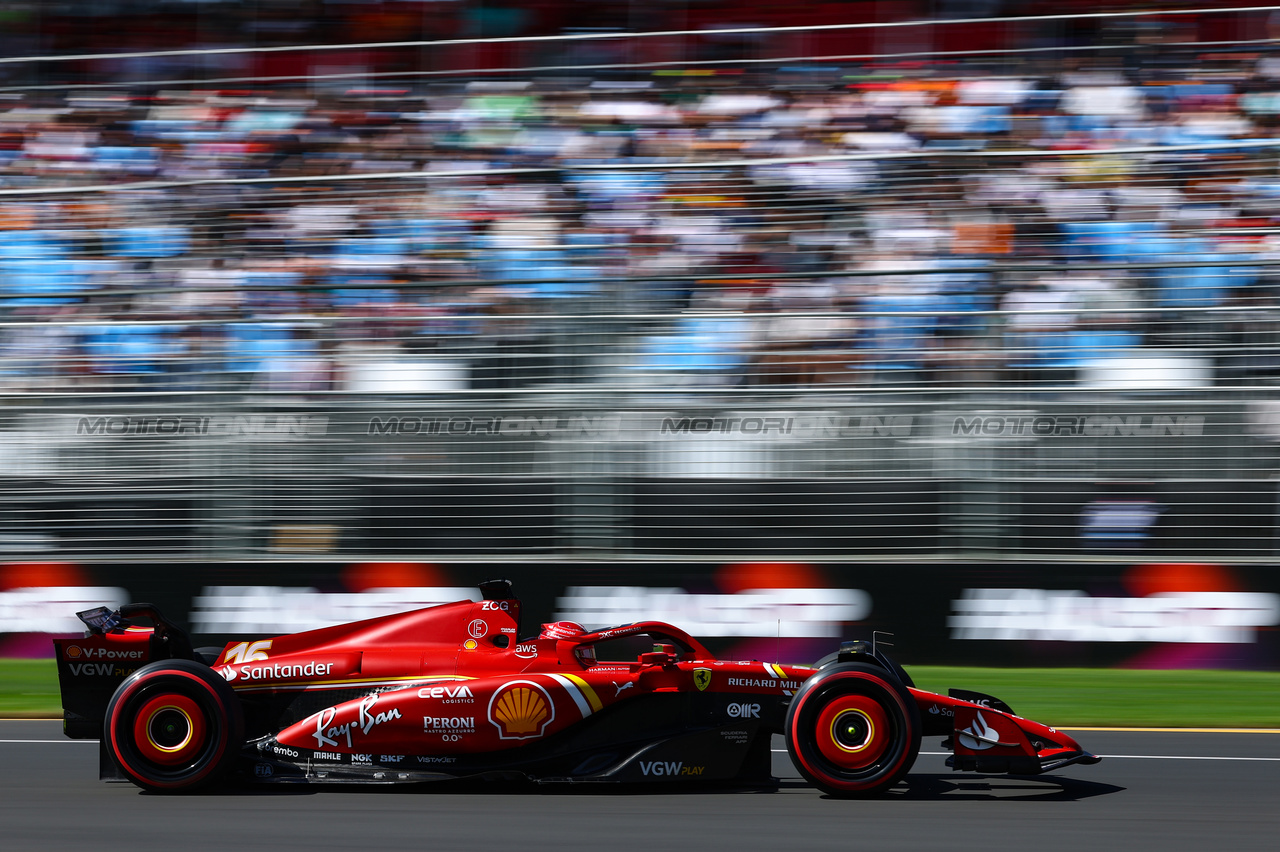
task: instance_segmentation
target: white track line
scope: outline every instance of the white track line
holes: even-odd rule
[[[77,743],[81,742],[90,743],[97,743],[99,740],[73,739],[0,739],[0,744],[25,743],[40,743],[44,744],[59,743]]]

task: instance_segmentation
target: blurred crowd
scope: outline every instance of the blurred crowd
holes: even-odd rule
[[[1039,50],[1041,32],[994,36],[999,52],[972,57],[750,63],[741,43],[731,53],[742,64],[664,64],[658,68],[587,67],[532,73],[322,79],[314,62],[308,79],[236,84],[144,85],[192,70],[191,63],[86,65],[41,73],[83,75],[64,87],[31,79],[0,89],[0,387],[14,389],[495,390],[562,383],[685,384],[972,384],[1114,378],[1156,358],[1165,381],[1257,382],[1280,377],[1275,280],[1280,183],[1273,127],[1280,115],[1280,55],[1232,31],[1228,42],[1204,42],[1209,19],[1144,19],[1090,31],[1091,50]],[[254,18],[254,43],[340,40],[338,4],[311,3],[316,14]],[[245,39],[243,14],[213,34],[187,31],[185,44],[213,46]],[[440,34],[529,32],[529,21],[471,26],[455,19]],[[218,73],[247,73],[242,56],[224,62]],[[54,46],[92,50],[62,33]],[[399,36],[387,25],[360,38]],[[122,48],[150,49],[139,35]]]

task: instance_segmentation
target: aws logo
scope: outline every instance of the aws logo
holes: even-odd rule
[[[547,691],[537,684],[530,681],[514,681],[505,685],[492,695],[488,709],[488,719],[498,728],[500,739],[527,739],[541,736],[554,718],[554,705]]]

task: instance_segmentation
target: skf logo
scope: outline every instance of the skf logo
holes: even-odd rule
[[[712,674],[711,670],[707,668],[696,668],[693,673],[693,680],[694,684],[699,691],[705,691],[711,682]]]
[[[554,706],[548,693],[541,686],[529,681],[513,681],[495,692],[490,701],[488,711],[489,720],[498,728],[500,739],[526,739],[541,736],[554,717]]]
[[[730,703],[727,708],[728,716],[732,718],[752,718],[759,719],[760,715],[761,705],[757,703]]]

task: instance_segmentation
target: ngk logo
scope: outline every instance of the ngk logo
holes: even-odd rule
[[[730,703],[727,708],[728,716],[732,718],[760,718],[761,705],[757,703]]]

